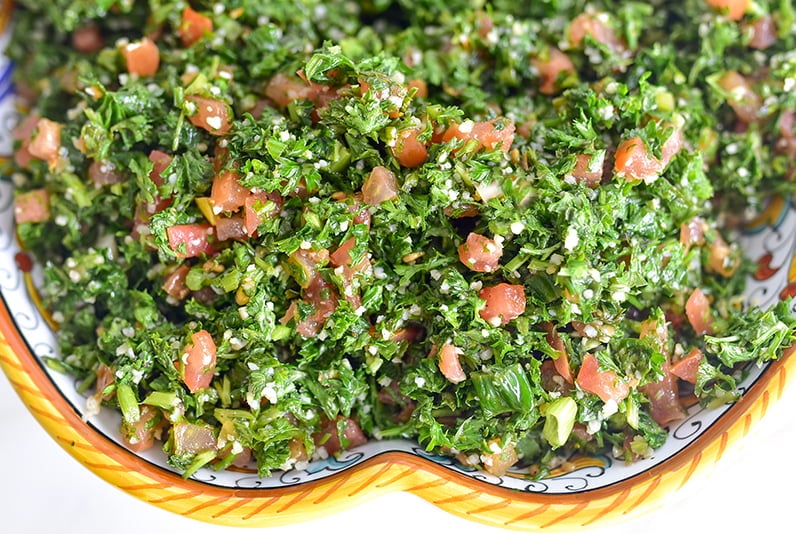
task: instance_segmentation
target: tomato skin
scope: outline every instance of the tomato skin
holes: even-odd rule
[[[312,87],[298,78],[292,78],[282,73],[278,73],[272,78],[268,82],[264,90],[265,96],[281,107],[285,107],[295,101],[300,101],[305,100],[314,101],[317,95],[317,91]]]
[[[213,23],[210,18],[196,11],[189,7],[185,7],[182,13],[182,18],[178,29],[178,33],[184,46],[190,47],[207,34],[213,32]]]
[[[219,241],[234,240],[242,241],[249,237],[246,227],[243,214],[234,214],[223,217],[218,217],[215,222],[215,232],[216,236]]]
[[[603,168],[602,161],[591,161],[598,156],[586,154],[579,154],[576,158],[576,163],[571,173],[572,177],[578,182],[583,183],[592,189],[599,186],[603,178]]]
[[[153,76],[157,73],[160,62],[160,54],[156,43],[147,37],[145,37],[139,41],[127,44],[123,46],[121,51],[124,58],[128,73],[146,77]]]
[[[45,118],[40,118],[36,124],[36,131],[27,148],[29,154],[33,157],[47,162],[51,165],[55,164],[59,157],[59,152],[61,144],[61,132],[62,124]]]
[[[685,381],[690,383],[695,384],[697,380],[698,370],[703,357],[703,354],[700,349],[695,347],[679,360],[671,364],[670,370],[672,374]]]
[[[545,95],[553,95],[559,92],[558,79],[562,73],[575,73],[575,68],[569,56],[556,47],[551,47],[548,48],[547,57],[539,57],[534,60],[533,64],[539,72],[540,80],[539,92]]]
[[[220,100],[202,97],[195,95],[188,95],[185,100],[194,103],[196,107],[196,112],[189,117],[189,121],[195,126],[206,130],[208,133],[219,136],[227,134],[231,128],[232,121],[230,108],[226,103]]]
[[[571,44],[576,47],[580,46],[587,35],[606,46],[615,53],[619,53],[625,50],[626,46],[616,34],[613,29],[602,20],[603,13],[582,13],[574,18],[570,24],[569,33],[569,39]]]
[[[748,79],[743,75],[736,71],[727,71],[718,80],[718,85],[730,95],[728,98],[727,103],[733,110],[739,120],[743,123],[748,124],[757,120],[759,111],[762,106],[761,98],[754,90]]]
[[[209,387],[214,375],[216,363],[217,351],[216,345],[210,333],[205,330],[201,330],[191,334],[191,340],[184,348],[182,357],[178,362],[183,381],[190,391],[194,393],[202,389]]]
[[[246,200],[250,194],[250,190],[239,184],[240,175],[236,172],[228,170],[220,173],[215,176],[212,183],[210,199],[213,206],[213,211],[217,214],[228,211],[235,212],[245,205]]]
[[[267,202],[273,202],[276,206],[266,214],[270,217],[274,217],[280,213],[283,200],[281,196],[278,192],[252,192],[246,198],[244,202],[244,223],[248,237],[252,237],[256,234],[263,217],[257,209],[258,206]]]
[[[740,20],[744,15],[750,4],[750,0],[706,0],[707,4],[715,9],[725,12],[730,19],[735,20]]]
[[[556,372],[569,384],[573,384],[573,378],[567,351],[562,339],[554,326],[552,322],[545,322],[541,324],[547,333],[546,340],[557,353],[559,355],[553,361]]]
[[[627,397],[630,390],[628,384],[620,380],[614,371],[610,370],[600,370],[597,358],[592,353],[587,353],[584,357],[576,379],[576,383],[582,390],[596,395],[606,403],[612,401],[617,403]]]
[[[515,126],[513,122],[503,120],[493,119],[489,121],[480,122],[466,121],[460,124],[451,124],[444,132],[441,139],[442,142],[448,142],[454,139],[458,139],[465,142],[472,140],[477,140],[476,151],[484,148],[488,150],[493,150],[497,148],[505,152],[509,151],[514,139]]]
[[[165,277],[162,288],[170,297],[177,300],[181,300],[187,297],[190,293],[190,289],[187,287],[186,282],[187,275],[190,270],[189,265],[183,263]]]
[[[636,136],[623,141],[616,150],[615,157],[614,171],[617,176],[623,177],[627,180],[633,182],[643,181],[648,184],[654,182],[660,175],[674,156],[682,149],[684,142],[683,133],[679,128],[675,128],[661,147],[661,159],[651,153],[642,139]]]
[[[16,224],[46,222],[50,217],[50,208],[49,193],[43,188],[18,194],[15,199],[14,210]]]
[[[491,272],[498,268],[500,259],[503,251],[501,244],[478,233],[470,232],[464,244],[458,246],[458,256],[461,262],[469,269],[476,272]]]
[[[393,155],[401,166],[409,168],[417,167],[425,163],[428,157],[428,150],[425,144],[418,139],[418,135],[423,131],[419,128],[407,128],[398,132],[398,139],[396,144],[392,149]]]
[[[126,447],[135,452],[141,452],[153,447],[155,443],[155,439],[162,429],[164,421],[161,413],[154,407],[147,405],[142,405],[140,409],[140,415],[139,420],[134,423],[128,423],[123,421],[121,425],[121,438]]]
[[[687,301],[685,306],[686,314],[688,320],[697,335],[712,334],[712,318],[709,299],[698,287],[692,292]]]
[[[169,245],[179,258],[183,258],[198,257],[204,255],[210,255],[216,252],[216,249],[210,238],[214,231],[213,227],[209,224],[205,223],[188,223],[190,224],[176,225],[167,228],[167,234],[169,241]]]
[[[665,363],[663,367],[663,376],[659,381],[642,386],[639,388],[648,398],[650,402],[650,416],[659,424],[665,427],[671,423],[684,419],[687,415],[679,399],[679,391],[677,381],[677,377],[671,373],[669,364]]]
[[[500,283],[496,285],[485,287],[479,292],[479,297],[486,302],[485,307],[481,309],[479,313],[482,319],[495,326],[505,325],[522,314],[525,310],[526,304],[526,298],[523,286],[504,283]]]
[[[349,449],[363,444],[367,442],[367,438],[362,431],[357,422],[350,418],[339,416],[336,420],[330,420],[323,424],[320,431],[314,437],[316,446],[323,447],[330,456],[334,455],[340,451]],[[338,431],[339,425],[343,425],[342,433]]]
[[[463,369],[459,357],[461,350],[452,344],[444,344],[438,353],[438,366],[443,375],[453,384],[457,384],[463,381],[467,378],[466,374]]]
[[[365,203],[372,206],[376,206],[386,201],[396,198],[399,192],[395,176],[390,170],[382,166],[377,166],[372,169],[370,174],[363,184],[362,189],[362,196]]]

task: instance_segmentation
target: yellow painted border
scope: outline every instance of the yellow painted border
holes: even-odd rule
[[[286,488],[249,490],[220,488],[182,478],[152,465],[112,442],[84,422],[60,394],[20,337],[6,308],[4,304],[0,308],[0,365],[23,402],[52,438],[81,463],[100,477],[137,498],[174,513],[211,523],[236,526],[261,527],[296,523],[353,507],[371,498],[392,491],[410,492],[450,513],[488,525],[517,530],[563,531],[578,527],[609,524],[655,509],[703,469],[714,465],[724,454],[729,446],[747,435],[754,424],[764,416],[770,404],[781,397],[796,364],[792,351],[788,351],[770,366],[739,402],[690,445],[669,460],[635,477],[607,487],[569,495],[551,495],[524,493],[484,484],[407,453],[385,453],[330,478]]]

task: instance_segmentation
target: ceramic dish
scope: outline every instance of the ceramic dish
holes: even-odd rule
[[[352,506],[386,492],[406,490],[449,512],[485,524],[519,530],[559,530],[607,523],[651,510],[703,470],[716,462],[764,416],[769,405],[781,396],[796,363],[790,353],[763,367],[753,367],[741,386],[742,398],[734,404],[710,410],[692,406],[686,419],[671,428],[669,441],[651,457],[628,466],[607,456],[577,460],[575,470],[538,480],[510,474],[499,478],[458,464],[446,457],[430,455],[415,443],[400,440],[373,442],[354,449],[341,456],[311,463],[305,470],[277,473],[266,479],[244,470],[220,472],[200,471],[187,481],[167,465],[157,448],[137,456],[118,442],[119,417],[107,410],[96,416],[85,415],[85,399],[78,393],[71,378],[49,371],[41,358],[55,354],[57,344],[45,319],[39,312],[32,287],[34,274],[20,259],[13,221],[13,187],[7,178],[0,185],[0,363],[18,394],[47,432],[78,461],[110,483],[140,499],[175,513],[212,523],[256,527],[292,523]],[[742,241],[746,255],[767,268],[749,281],[746,300],[766,307],[796,290],[796,211],[788,200],[776,199],[751,223]],[[0,60],[0,155],[11,154],[9,131],[16,117],[10,82],[10,63]],[[10,2],[3,2],[0,21],[5,28],[10,16]]]

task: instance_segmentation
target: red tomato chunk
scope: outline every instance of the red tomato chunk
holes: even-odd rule
[[[479,312],[482,319],[495,326],[505,325],[522,314],[525,310],[526,304],[526,298],[523,286],[501,283],[494,286],[484,287],[479,293],[479,297],[486,302],[483,309]]]

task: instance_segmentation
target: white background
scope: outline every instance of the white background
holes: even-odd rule
[[[118,534],[242,534],[251,530],[205,524],[175,515],[138,500],[107,483],[82,466],[54,442],[29,413],[14,392],[5,376],[0,374],[0,532],[11,534],[43,533]],[[668,500],[661,509],[620,525],[576,530],[592,534],[674,534],[791,533],[796,532],[796,490],[796,378],[782,399],[771,405],[765,419],[753,427],[749,436],[728,450],[711,472],[692,481]],[[505,534],[512,531],[483,526],[446,513],[410,494],[395,493],[377,498],[358,508],[292,526],[268,528],[268,534],[360,534],[405,533],[414,534]]]

